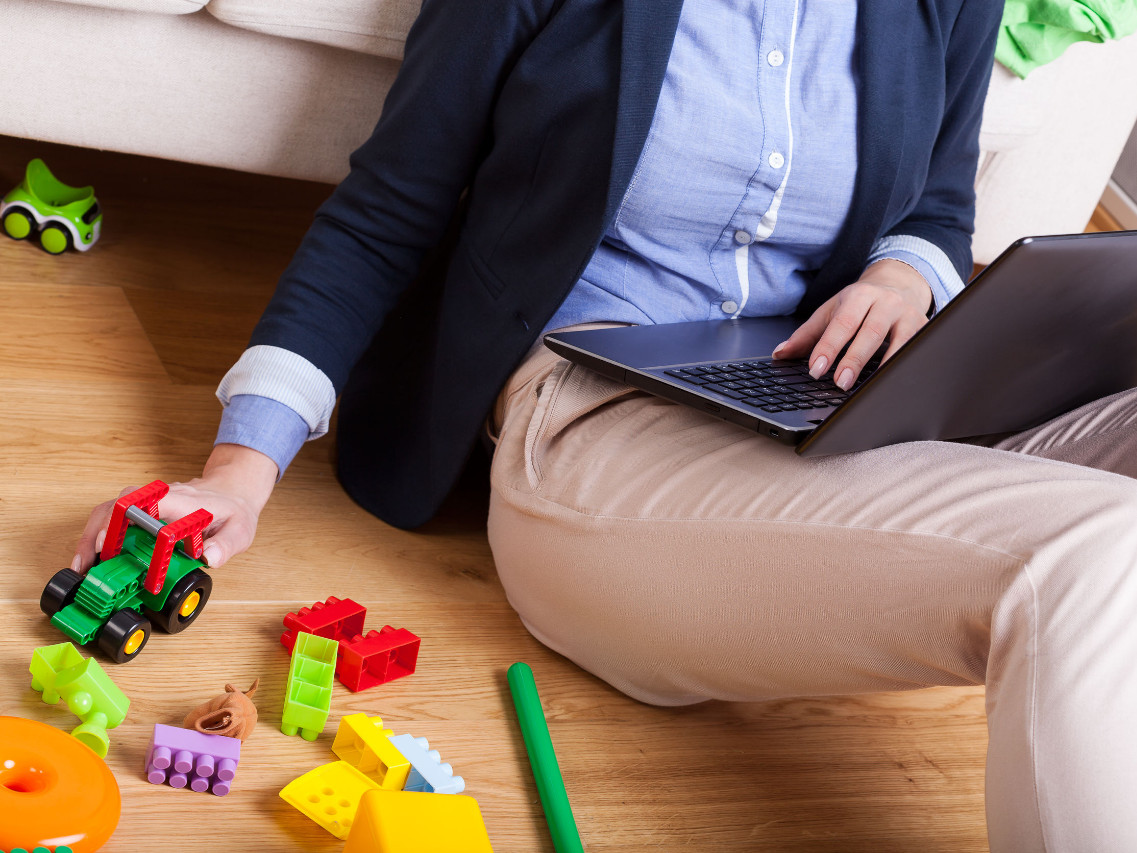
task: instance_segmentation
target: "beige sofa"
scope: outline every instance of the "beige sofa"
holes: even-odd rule
[[[402,56],[402,44],[422,0],[5,0],[0,5],[0,134],[136,153],[261,173],[334,182],[346,174],[348,153],[370,133]],[[1104,45],[1076,45],[1060,60],[1019,81],[997,64],[983,128],[975,256],[987,263],[1008,243],[1025,234],[1081,231],[1097,202],[1137,115],[1137,87],[1122,82],[1137,80],[1137,39]]]
[[[336,183],[347,171],[347,154],[371,132],[402,55],[402,44],[421,0],[261,0],[3,0],[0,4],[0,133],[291,177]],[[49,60],[62,54],[64,63]]]

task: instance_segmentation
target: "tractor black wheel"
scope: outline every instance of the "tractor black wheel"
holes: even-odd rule
[[[117,663],[126,663],[138,655],[148,640],[151,633],[151,623],[146,617],[133,610],[123,609],[114,613],[98,633],[97,642],[101,651]]]
[[[84,580],[83,576],[69,569],[65,569],[56,573],[49,581],[41,594],[40,603],[40,610],[49,617],[53,616],[65,607],[71,604],[79,587]]]
[[[212,579],[209,574],[200,569],[194,569],[181,578],[173,587],[161,612],[150,612],[151,620],[155,626],[168,633],[175,634],[184,630],[192,624],[203,610],[210,596],[212,585]]]

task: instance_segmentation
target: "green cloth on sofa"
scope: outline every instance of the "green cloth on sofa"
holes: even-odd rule
[[[1103,42],[1111,38],[1120,38],[1137,31],[1137,0],[1007,0],[998,37],[995,59],[1023,79],[1033,70],[1057,58],[1071,45],[1079,41]]]

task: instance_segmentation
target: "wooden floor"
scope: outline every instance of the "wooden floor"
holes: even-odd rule
[[[121,786],[124,813],[108,851],[254,849],[270,851],[340,851],[342,844],[279,799],[276,792],[291,779],[328,760],[337,719],[351,712],[379,713],[393,730],[426,737],[461,774],[481,806],[496,851],[552,851],[506,688],[505,669],[516,659],[532,664],[587,851],[923,851],[985,851],[983,769],[986,744],[982,690],[960,689],[670,710],[636,704],[530,639],[505,600],[484,535],[485,499],[481,484],[468,485],[437,521],[413,533],[391,529],[353,505],[334,480],[327,440],[306,446],[265,511],[254,548],[215,573],[214,597],[199,623],[180,636],[156,635],[136,662],[108,669],[132,701],[128,719],[113,735],[108,761]],[[0,713],[33,718],[69,731],[76,721],[63,706],[49,707],[28,686],[31,649],[63,640],[37,609],[46,578],[69,562],[89,508],[128,485],[189,478],[199,471],[217,423],[216,382],[241,351],[255,319],[327,187],[0,138],[0,188],[16,184],[28,159],[42,155],[65,182],[94,183],[105,210],[104,240],[90,253],[51,257],[30,245],[0,238],[0,623]],[[353,598],[369,607],[368,627],[403,626],[422,636],[419,670],[409,678],[358,695],[337,684],[327,731],[315,744],[278,732],[288,656],[277,639],[283,614],[331,595]],[[147,784],[141,768],[153,723],[178,724],[187,710],[234,682],[243,685],[259,675],[261,725],[245,746],[234,790],[225,799]]]

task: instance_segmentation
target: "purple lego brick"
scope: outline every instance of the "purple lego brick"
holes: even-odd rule
[[[217,796],[223,796],[230,791],[240,757],[240,741],[234,738],[200,733],[196,731],[156,723],[146,758],[146,779],[153,784],[168,783],[171,787],[180,788],[187,787],[198,792],[210,791]]]

